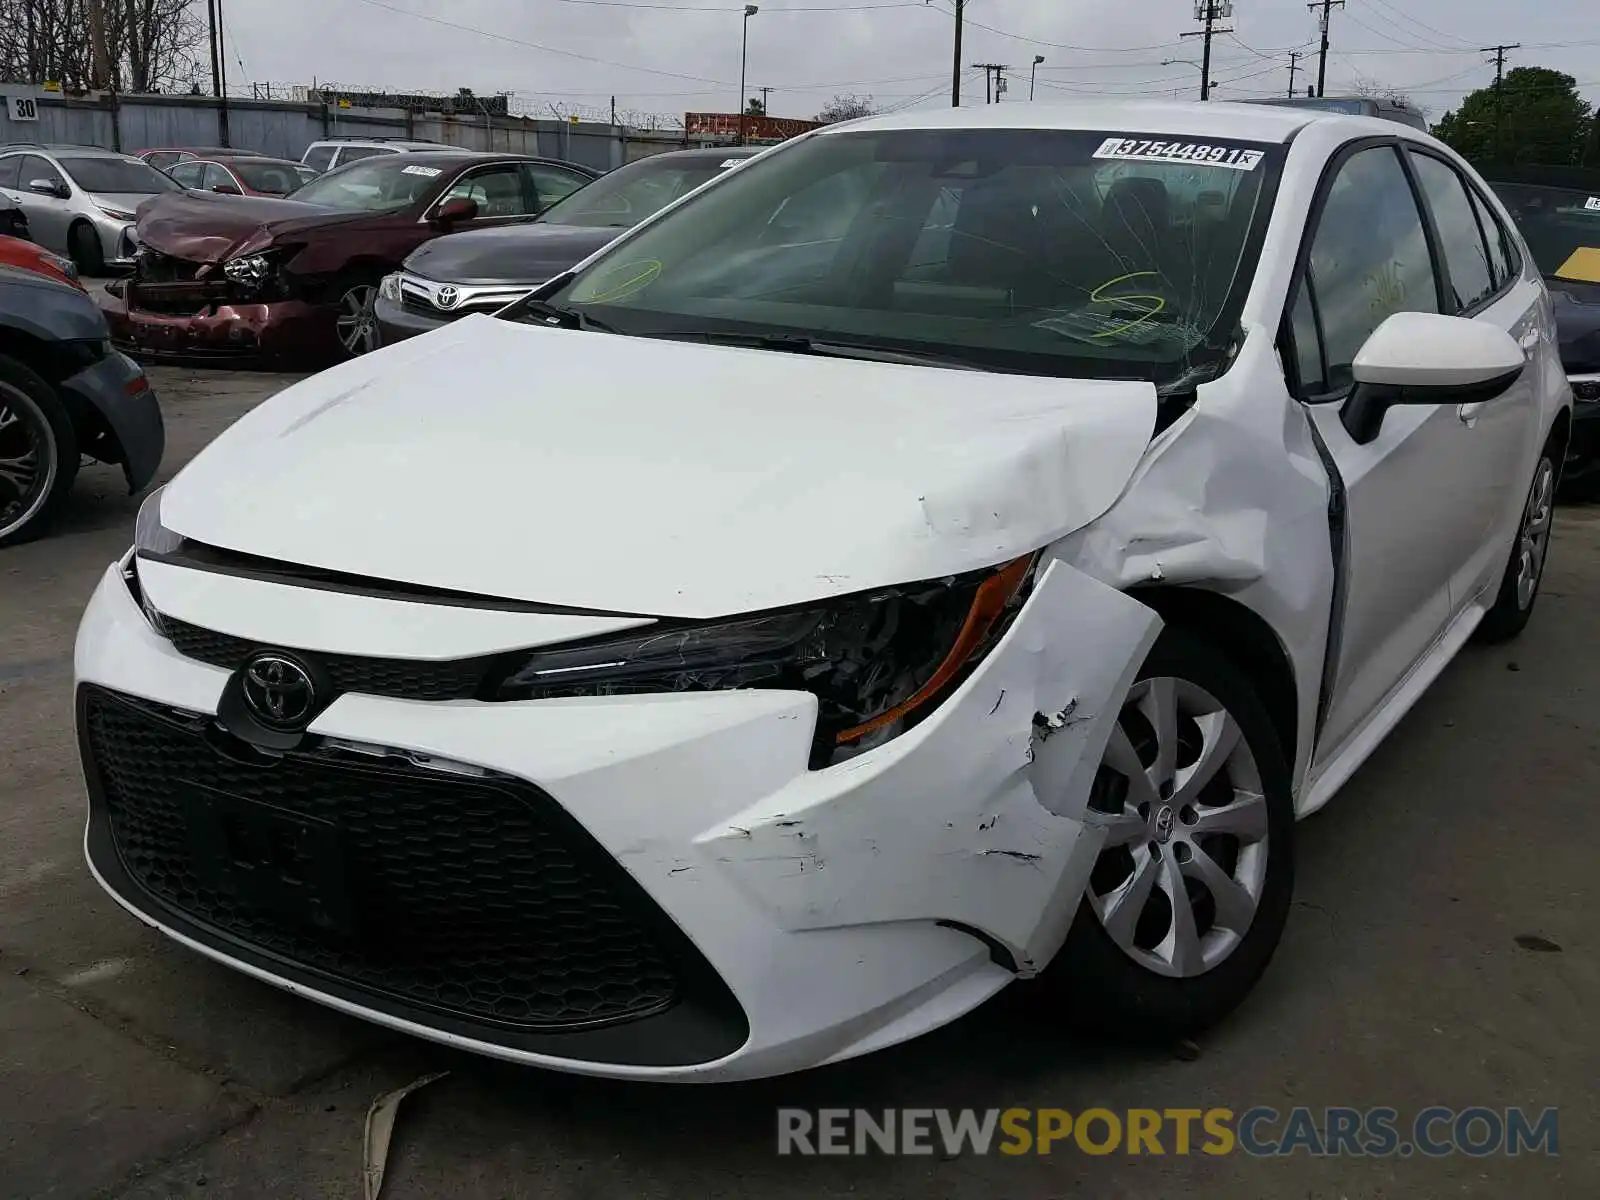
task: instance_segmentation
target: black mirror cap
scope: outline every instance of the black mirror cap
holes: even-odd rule
[[[1498,398],[1511,388],[1522,375],[1524,369],[1520,367],[1487,380],[1474,383],[1423,387],[1357,383],[1341,408],[1341,422],[1356,444],[1368,444],[1378,437],[1385,414],[1391,407],[1407,405],[1455,404],[1459,405],[1482,404]]]

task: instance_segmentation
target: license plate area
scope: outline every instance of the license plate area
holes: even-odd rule
[[[231,897],[240,904],[299,927],[347,938],[356,936],[358,928],[349,885],[344,840],[338,825],[194,783],[183,784],[195,876],[204,886]]]

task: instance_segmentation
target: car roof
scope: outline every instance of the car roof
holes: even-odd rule
[[[636,162],[644,162],[660,160],[671,161],[694,161],[704,159],[722,161],[735,158],[751,158],[769,147],[745,147],[698,147],[680,150],[668,151],[634,160]]]
[[[133,159],[134,156],[94,146],[53,143],[46,144],[25,142],[0,144],[0,153],[8,154],[17,153],[37,153],[55,157],[63,156],[74,157],[98,157],[122,159]]]
[[[192,161],[227,165],[237,162],[241,162],[254,165],[280,165],[306,169],[305,164],[298,160],[257,154],[216,153],[199,155]]]
[[[1088,101],[1081,103],[1021,103],[901,112],[840,123],[816,131],[821,136],[844,132],[889,130],[1025,129],[1169,134],[1190,137],[1222,137],[1261,142],[1288,142],[1301,128],[1318,121],[1361,122],[1370,128],[1371,119],[1296,108],[1210,102],[1152,101],[1099,102]]]
[[[445,143],[399,139],[347,137],[336,137],[313,141],[310,146],[335,146],[378,147],[411,150],[419,149],[430,150],[453,149]]]

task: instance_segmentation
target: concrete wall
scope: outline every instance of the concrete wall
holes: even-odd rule
[[[379,110],[326,108],[319,104],[231,99],[228,104],[231,145],[297,160],[310,142],[329,136],[412,138],[470,149],[533,154],[576,162],[604,171],[648,155],[693,144],[715,144],[710,138],[687,139],[680,133],[635,133],[618,126],[506,117],[480,119]],[[155,146],[220,145],[219,112],[214,98],[182,96],[132,96],[66,99],[24,87],[0,83],[0,97],[23,93],[37,98],[37,122],[11,122],[9,104],[0,104],[0,144],[16,141],[89,145],[134,152]]]

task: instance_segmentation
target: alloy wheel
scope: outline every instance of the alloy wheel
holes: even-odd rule
[[[378,343],[378,337],[375,313],[376,287],[369,284],[359,284],[349,288],[340,299],[336,326],[339,339],[347,354],[353,357],[376,350]]]
[[[1156,677],[1136,683],[1122,709],[1098,775],[1086,820],[1104,828],[1107,837],[1091,878],[1088,899],[1105,933],[1133,961],[1159,975],[1184,979],[1209,972],[1236,950],[1256,915],[1268,871],[1268,807],[1257,763],[1235,717],[1202,687],[1174,677]]]
[[[1547,457],[1540,460],[1526,506],[1519,535],[1516,593],[1518,610],[1527,610],[1536,596],[1547,556],[1548,544],[1553,522],[1553,507],[1555,487],[1555,472],[1553,462]]]
[[[22,528],[35,517],[50,495],[58,469],[55,437],[50,425],[31,398],[8,383],[0,380],[0,537],[4,537]]]

